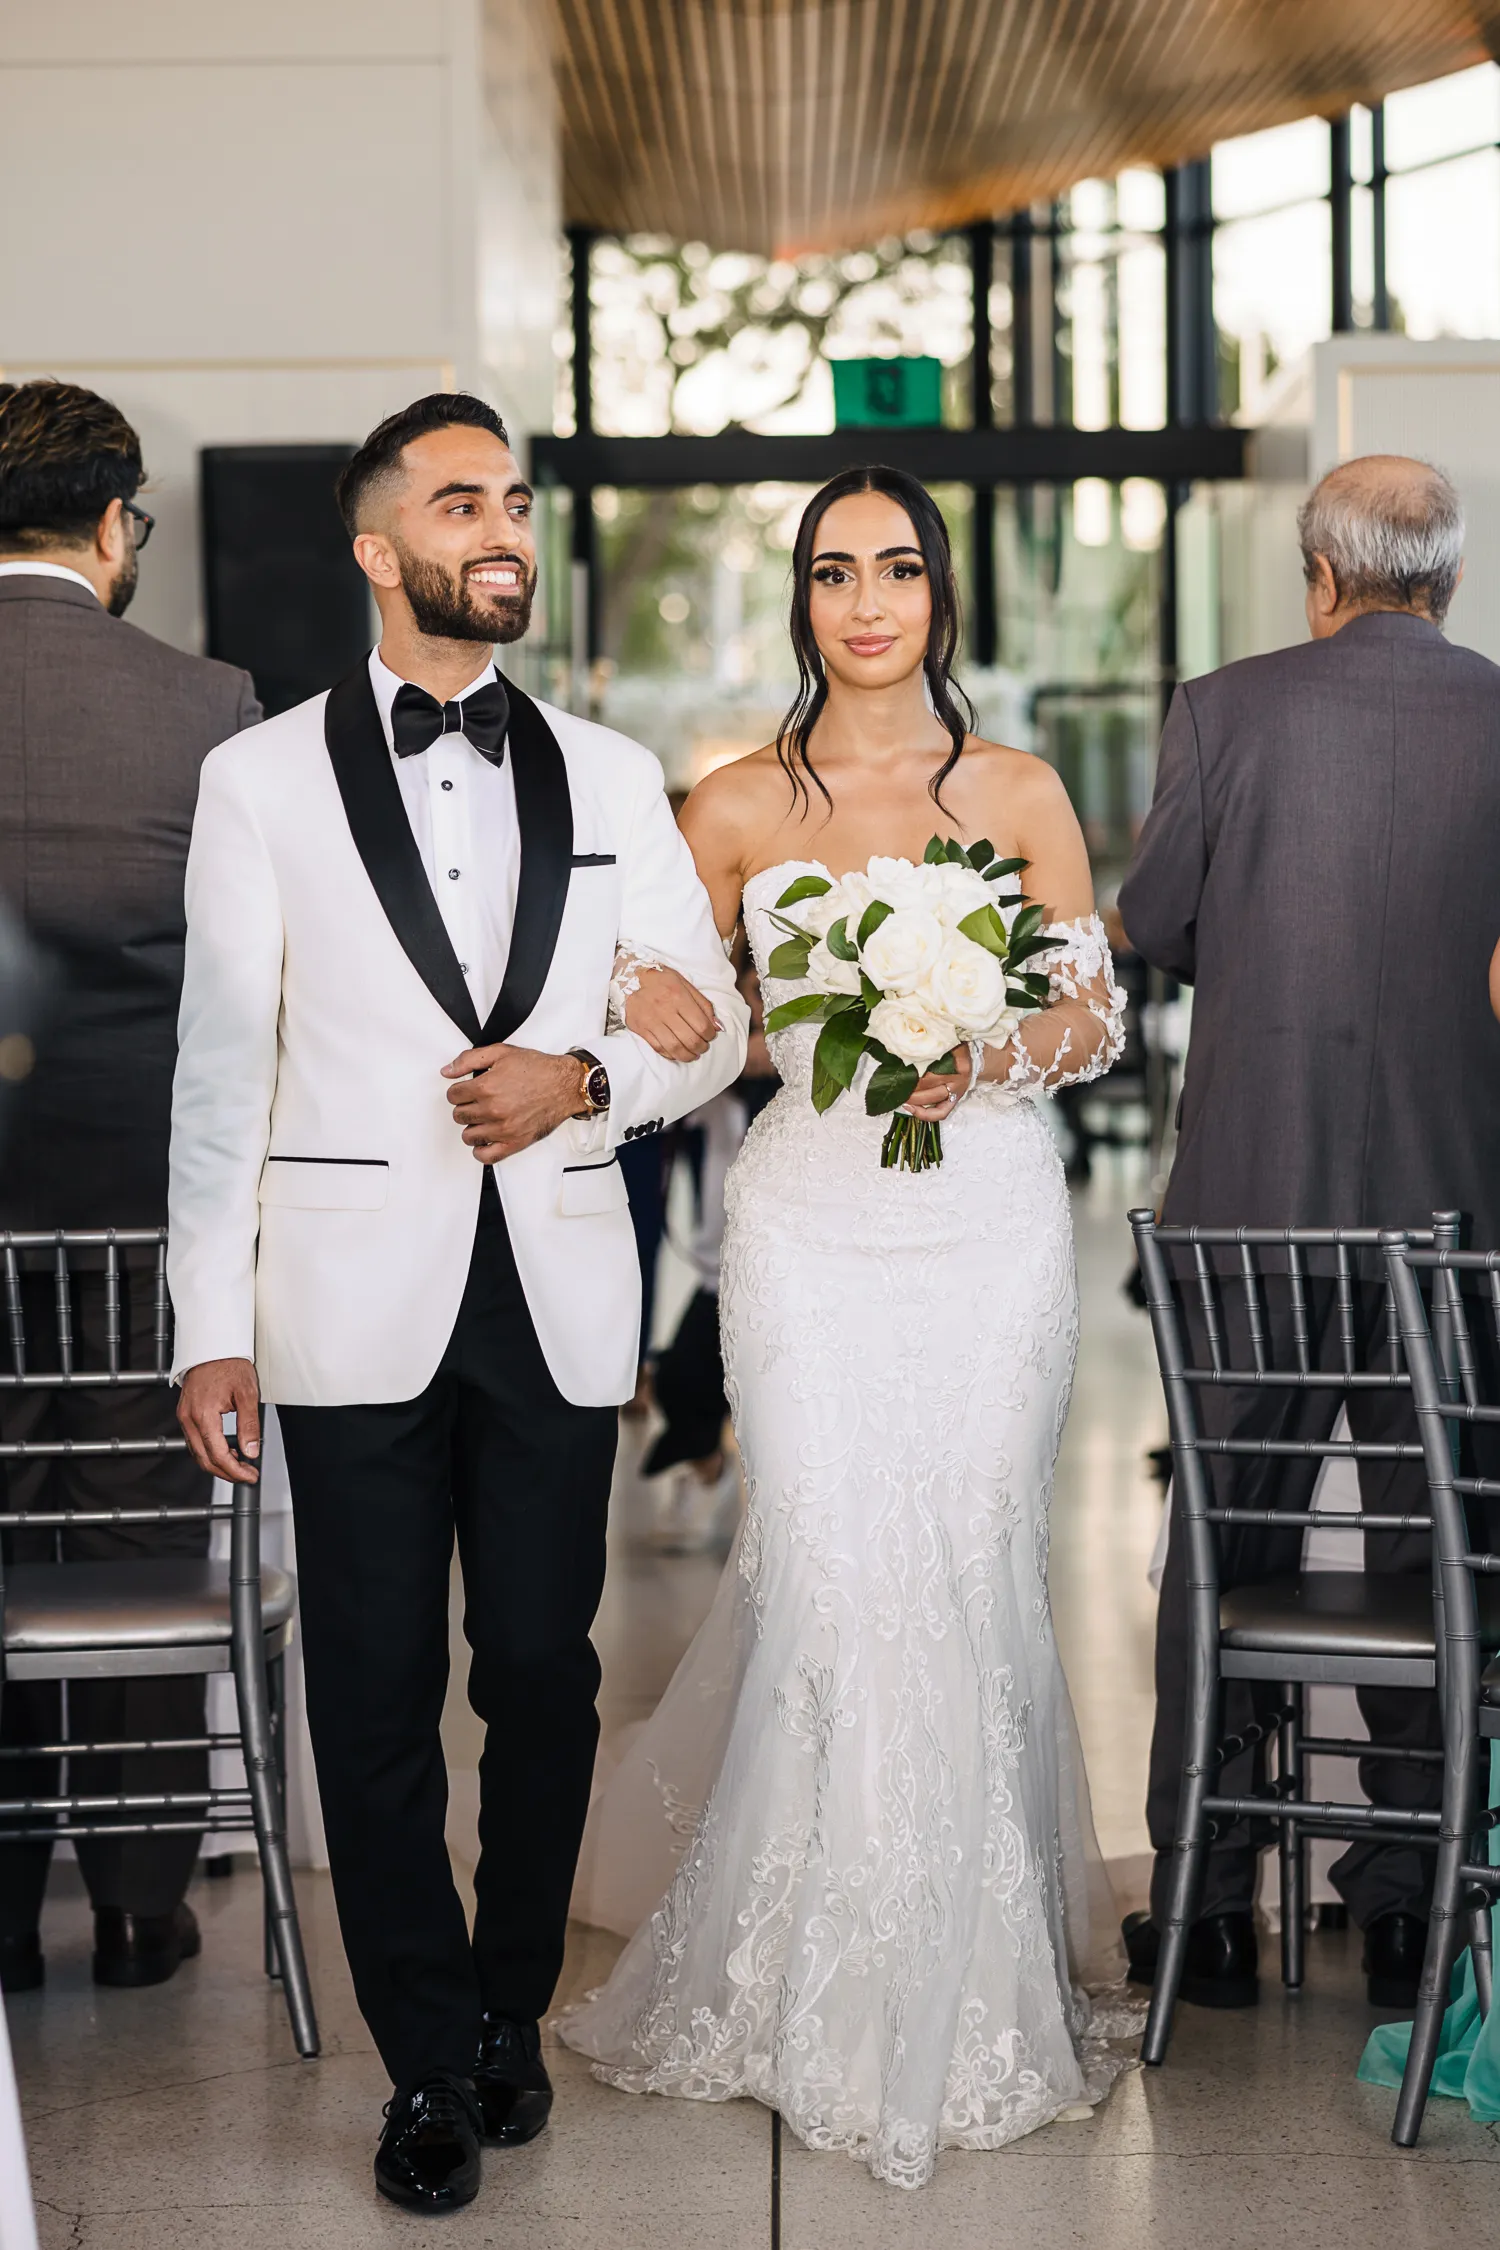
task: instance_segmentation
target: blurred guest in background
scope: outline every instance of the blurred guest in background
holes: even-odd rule
[[[1486,973],[1500,928],[1500,668],[1445,638],[1441,626],[1462,570],[1463,514],[1449,479],[1414,459],[1373,455],[1342,464],[1318,484],[1299,517],[1310,643],[1250,659],[1179,687],[1166,723],[1154,804],[1118,905],[1145,961],[1196,987],[1177,1153],[1162,1212],[1168,1224],[1425,1227],[1436,1209],[1463,1208],[1478,1248],[1500,1247],[1500,1176],[1492,1147],[1500,1100],[1500,1035],[1488,1005]],[[1371,2003],[1412,2006],[1426,1939],[1433,1856],[1412,1845],[1371,1841],[1347,1849],[1331,1876],[1364,1934]],[[1135,1978],[1151,1982],[1177,1824],[1188,1679],[1186,1566],[1182,1540],[1171,1538],[1161,1591],[1148,1819],[1156,1860],[1152,1918],[1132,1915],[1124,1930]],[[1256,1999],[1255,1841],[1242,1822],[1221,1831],[1210,1852],[1182,1990],[1187,1999],[1228,2007]],[[1328,1439],[1342,1403],[1355,1439],[1387,1440],[1415,1435],[1399,1393],[1269,1391],[1248,1407],[1208,1392],[1202,1406],[1210,1435],[1270,1441]],[[1358,1696],[1372,1739],[1407,1752],[1402,1761],[1365,1760],[1360,1776],[1370,1797],[1415,1810],[1438,1804],[1441,1768],[1416,1756],[1439,1745],[1435,1696],[1422,1690],[1366,1687]],[[1216,1497],[1241,1509],[1307,1507],[1318,1461],[1261,1457],[1226,1463]],[[1235,1526],[1225,1541],[1223,1584],[1232,1587],[1298,1568],[1302,1533]],[[1361,1505],[1398,1514],[1427,1507],[1419,1461],[1360,1463]],[[1426,1533],[1366,1533],[1365,1569],[1389,1574],[1429,1569]],[[1265,1697],[1230,1682],[1224,1722],[1235,1733]],[[1375,1282],[1362,1309],[1376,1346],[1385,1297]],[[1235,1759],[1223,1766],[1224,1791],[1239,1792],[1245,1768]],[[1331,1282],[1313,1308],[1321,1323],[1333,1318]]]
[[[37,380],[0,394],[0,891],[22,917],[47,979],[33,1066],[13,1091],[0,1182],[0,1226],[15,1229],[158,1227],[166,1222],[167,1149],[185,930],[183,879],[201,759],[211,747],[261,716],[248,675],[177,651],[123,622],[153,518],[135,501],[144,474],[138,435],[109,401],[73,384]],[[184,1895],[199,1845],[195,1834],[80,1839],[77,1852],[95,1911],[97,1981],[131,1986],[164,1981],[200,1943]],[[82,1455],[9,1464],[4,1490],[10,1508],[189,1506],[206,1502],[209,1482],[186,1454],[114,1458]],[[93,1390],[0,1397],[0,1434],[6,1441],[175,1437],[174,1399],[162,1393]],[[144,1678],[70,1685],[67,1715],[72,1738],[114,1740],[201,1735],[205,1723],[202,1680]],[[38,1924],[51,1845],[6,1841],[0,1829],[0,1985],[14,1992],[43,1982]],[[207,1757],[186,1753],[76,1761],[74,1786],[102,1793],[205,1787]],[[74,1528],[64,1535],[64,1555],[78,1560],[206,1552],[208,1525]],[[0,1739],[14,1745],[61,1739],[60,1690],[49,1683],[8,1683]],[[81,1273],[71,1313],[80,1364],[105,1364],[103,1272]],[[150,1355],[153,1309],[149,1270],[123,1276],[122,1339],[138,1364]],[[49,1270],[22,1281],[33,1366],[53,1365],[55,1319]],[[3,1794],[54,1794],[57,1769],[48,1761],[6,1761]],[[11,1559],[51,1559],[54,1534],[34,1531],[7,1540]]]

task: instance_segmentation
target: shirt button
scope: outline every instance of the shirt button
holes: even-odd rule
[[[469,974],[469,964],[465,962],[460,962],[461,973],[465,975]]]
[[[450,868],[448,872],[450,881],[459,879],[460,874],[460,870],[456,868]]]
[[[451,791],[454,785],[451,779],[442,779],[441,786],[444,791]]]

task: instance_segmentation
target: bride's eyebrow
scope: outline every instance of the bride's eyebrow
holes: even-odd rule
[[[899,545],[878,550],[875,556],[876,561],[883,561],[904,555],[922,556],[920,548],[914,545]],[[823,562],[833,562],[852,564],[856,559],[852,552],[825,550],[813,557],[813,566]]]

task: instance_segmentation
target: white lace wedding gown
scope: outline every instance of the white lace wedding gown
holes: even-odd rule
[[[865,1115],[862,1080],[821,1119],[808,1098],[814,1027],[771,1040],[784,1088],[757,1120],[729,1176],[721,1304],[728,1389],[748,1487],[748,1514],[707,1623],[593,1812],[575,1912],[634,1933],[606,1986],[561,2020],[561,2036],[623,2090],[769,2103],[809,2147],[857,2152],[879,2178],[913,2188],[929,2179],[937,2147],[995,2148],[1102,2094],[1121,2064],[1080,1985],[1116,1974],[1114,1922],[1047,1604],[1047,1510],[1076,1351],[1077,1304],[1069,1206],[1051,1132],[1022,1081],[979,1087],[943,1127],[944,1164],[920,1175],[880,1168],[884,1120]],[[1066,949],[1049,956],[1056,1012],[1038,1043],[1052,1084],[1096,1074],[1118,1050],[1120,1005],[1100,924],[1063,925]],[[804,863],[785,863],[747,885],[745,914],[769,1008],[802,987],[767,980],[771,905]]]

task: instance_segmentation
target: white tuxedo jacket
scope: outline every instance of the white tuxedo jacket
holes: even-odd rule
[[[188,934],[171,1141],[169,1275],[176,1320],[175,1374],[221,1356],[254,1357],[266,1398],[289,1404],[381,1403],[415,1397],[432,1378],[455,1323],[472,1252],[483,1169],[460,1137],[439,1071],[467,1045],[507,1040],[553,1053],[584,1045],[608,1065],[613,1102],[606,1118],[568,1124],[494,1168],[518,1268],[543,1351],[562,1394],[576,1404],[615,1404],[635,1387],[640,1305],[638,1257],[616,1147],[681,1115],[732,1081],[743,1065],[748,1020],[687,847],[673,822],[656,760],[634,742],[506,688],[522,866],[504,987],[482,1026],[440,917],[399,793],[365,662],[335,689],[217,747],[204,763],[186,880]],[[621,933],[638,949],[674,965],[709,997],[724,1028],[698,1063],[670,1064],[629,1032],[606,1033],[609,982]]]

